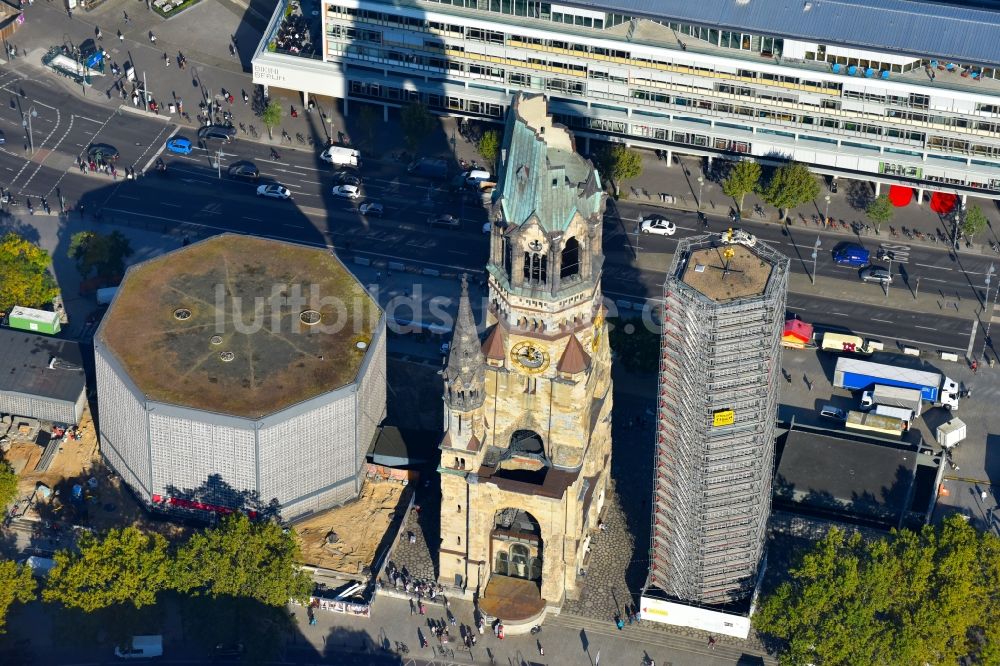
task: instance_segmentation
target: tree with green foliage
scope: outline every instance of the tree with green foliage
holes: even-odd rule
[[[0,560],[0,634],[5,633],[6,629],[6,617],[11,606],[15,603],[28,603],[34,600],[36,596],[36,584],[30,568],[26,565],[20,565],[12,560]]]
[[[738,210],[741,215],[745,195],[758,190],[762,173],[761,165],[757,162],[750,160],[743,160],[736,163],[723,183],[723,192],[728,196],[738,201]]]
[[[231,596],[251,599],[270,606],[284,606],[290,599],[307,600],[312,589],[312,580],[296,563],[299,553],[298,545],[294,533],[271,521],[254,522],[242,514],[234,514],[225,518],[219,527],[195,534],[177,552],[174,563],[173,587],[181,593],[204,594],[213,597]]]
[[[643,170],[642,158],[640,153],[621,144],[615,144],[606,148],[599,153],[598,159],[601,171],[611,180],[617,197],[620,193],[620,186],[623,181],[640,176]]]
[[[144,533],[134,526],[121,529],[113,529],[101,538],[85,532],[77,541],[78,551],[60,551],[55,556],[55,565],[50,572],[42,595],[44,600],[89,612],[117,604],[130,604],[137,608],[156,603],[158,593],[169,587],[170,563],[166,540],[159,534]]]
[[[68,256],[75,261],[81,276],[85,279],[95,275],[99,277],[112,277],[121,276],[125,269],[125,260],[134,253],[129,240],[120,231],[116,230],[106,235],[90,231],[78,232],[71,237]]]
[[[1000,561],[1000,537],[977,530],[956,514],[939,525],[927,526],[920,531],[893,531],[889,537],[867,542],[858,533],[846,534],[835,527],[789,571],[789,579],[764,596],[753,621],[758,630],[779,640],[785,645],[779,661],[784,664],[813,663],[817,665],[959,663],[968,655],[974,663],[1000,663]]]
[[[0,241],[0,313],[8,313],[13,306],[38,307],[50,302],[60,292],[50,269],[51,260],[48,252],[14,233],[8,233]]]
[[[801,164],[792,162],[775,170],[768,182],[761,192],[762,198],[769,204],[779,209],[779,218],[783,219],[787,211],[801,204],[816,198],[820,191],[820,186],[817,180],[807,167]]]
[[[867,216],[874,224],[877,231],[880,231],[881,224],[890,222],[894,215],[894,208],[887,195],[881,195],[874,199],[867,207],[865,211]]]
[[[19,479],[13,468],[5,461],[0,461],[0,510],[2,510],[10,504],[17,498],[18,492]]]
[[[416,152],[433,128],[434,122],[433,117],[424,105],[418,102],[413,102],[403,107],[401,111],[401,126],[405,143],[411,152]]]
[[[962,233],[971,240],[976,235],[984,230],[988,223],[986,216],[979,206],[972,205],[965,212],[961,227]]]
[[[268,131],[269,139],[273,139],[272,129],[280,125],[283,113],[282,109],[276,100],[271,99],[261,113],[261,119]]]
[[[498,130],[487,130],[480,138],[477,143],[477,149],[484,160],[491,168],[495,166],[499,155],[501,138]]]

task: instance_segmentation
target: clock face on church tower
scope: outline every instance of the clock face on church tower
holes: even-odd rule
[[[530,373],[539,373],[544,371],[548,367],[549,361],[549,354],[529,341],[524,341],[513,346],[510,352],[510,356],[513,363],[521,370]]]

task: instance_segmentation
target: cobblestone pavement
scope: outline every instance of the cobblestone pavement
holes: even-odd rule
[[[437,577],[437,554],[433,554],[429,544],[438,542],[440,510],[440,494],[436,490],[439,486],[439,478],[435,472],[432,477],[427,475],[419,482],[421,486],[417,493],[413,507],[407,516],[400,537],[389,558],[389,562],[408,576],[424,581],[435,581]]]

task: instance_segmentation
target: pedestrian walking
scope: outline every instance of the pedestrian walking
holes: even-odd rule
[[[415,614],[416,610],[412,599],[409,600],[409,604],[410,616],[416,615]]]
[[[418,606],[420,615],[425,615],[425,607],[423,603],[419,602]]]
[[[709,648],[714,650],[716,646],[716,640],[713,636],[709,636],[708,641],[708,646]]]
[[[537,642],[537,646],[539,653],[540,656],[544,656],[544,649],[540,642]]]
[[[155,45],[156,41],[156,37],[154,33],[151,31],[149,33],[149,39],[151,43]]]
[[[120,29],[117,31],[117,35],[121,43],[122,42],[124,41],[124,36]]]
[[[618,630],[623,630],[624,626],[624,622],[622,618],[620,616],[616,616],[615,622]]]

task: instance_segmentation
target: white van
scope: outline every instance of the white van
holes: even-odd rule
[[[117,658],[128,660],[139,660],[152,659],[162,657],[163,653],[162,640],[162,635],[141,635],[132,637],[130,646],[125,648],[120,647],[116,647],[114,653]]]
[[[51,570],[55,565],[55,561],[50,558],[35,556],[30,556],[23,563],[29,567],[34,577],[39,578],[46,578]]]
[[[479,182],[492,180],[492,175],[487,171],[479,169],[474,169],[463,174],[465,178],[466,183],[471,186],[476,186]]]
[[[338,146],[332,146],[324,150],[320,155],[320,159],[334,166],[339,166],[360,167],[361,161],[361,155],[360,151],[354,149]]]

